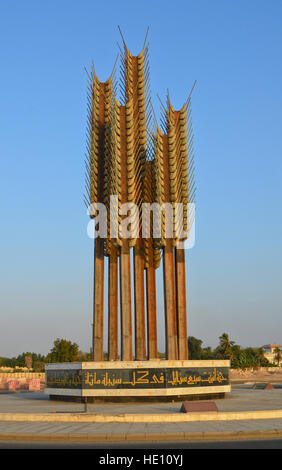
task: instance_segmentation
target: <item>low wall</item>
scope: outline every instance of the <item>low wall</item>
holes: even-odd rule
[[[252,381],[282,381],[282,367],[260,367],[262,368],[254,369],[251,368],[247,369],[230,369],[230,379],[232,382],[237,381],[247,381],[245,380]]]
[[[44,372],[40,373],[34,372],[0,372],[0,382],[3,382],[15,379],[40,379],[41,381],[45,381],[45,374]]]
[[[0,373],[0,391],[43,391],[45,384],[45,373],[30,373],[19,372],[17,373]]]
[[[271,372],[282,373],[282,367],[261,367],[257,368],[253,368],[239,369],[241,368],[233,369],[231,367],[230,372],[243,372],[247,371],[252,372],[261,372],[259,373],[266,372]]]

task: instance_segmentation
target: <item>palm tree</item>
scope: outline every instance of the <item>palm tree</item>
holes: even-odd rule
[[[282,353],[281,349],[279,349],[278,347],[274,349],[275,356],[274,357],[277,362],[277,363],[279,367],[280,363],[282,357]]]
[[[233,358],[233,354],[232,347],[234,346],[235,342],[230,340],[229,337],[229,335],[225,333],[224,333],[219,337],[220,343],[220,349],[222,353],[223,357],[224,357],[231,360]]]

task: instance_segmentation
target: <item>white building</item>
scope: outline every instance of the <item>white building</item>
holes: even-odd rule
[[[277,348],[281,350],[282,352],[282,346],[278,344],[269,344],[262,346],[262,350],[263,348],[265,358],[269,360],[269,361],[273,363],[277,363],[277,361],[275,357],[276,356],[275,349]],[[282,366],[282,359],[280,362],[280,366]]]

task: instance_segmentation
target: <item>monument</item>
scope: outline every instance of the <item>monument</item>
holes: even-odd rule
[[[223,394],[230,391],[228,372],[230,361],[189,361],[188,355],[185,262],[185,242],[189,237],[193,222],[195,191],[192,124],[191,119],[191,92],[180,110],[174,110],[168,94],[166,105],[161,102],[161,117],[158,125],[150,97],[148,44],[146,35],[144,46],[137,57],[131,54],[124,40],[119,56],[120,72],[117,79],[117,61],[111,75],[104,83],[99,80],[93,67],[89,75],[86,176],[86,205],[93,224],[94,250],[94,293],[92,362],[46,365],[46,392],[51,396],[90,397],[114,399],[139,398],[175,399],[190,396]],[[164,292],[165,360],[158,359],[157,322],[157,298]],[[156,271],[163,264],[163,290],[156,284]],[[104,288],[106,282],[108,312],[104,312]],[[104,329],[107,325],[107,358],[105,359]],[[107,259],[108,276],[105,280],[104,266]]]

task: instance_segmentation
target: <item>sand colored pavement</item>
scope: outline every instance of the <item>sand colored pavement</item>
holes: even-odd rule
[[[246,386],[234,387],[231,393],[224,399],[215,400],[219,412],[205,420],[197,419],[201,414],[194,413],[192,420],[185,414],[180,412],[181,402],[162,403],[116,404],[88,404],[86,410],[83,404],[77,403],[50,401],[44,393],[27,392],[23,393],[0,393],[0,439],[27,440],[60,440],[65,441],[74,440],[101,441],[156,440],[207,439],[223,439],[261,437],[282,437],[282,389],[264,390],[255,390]],[[112,422],[111,417],[125,416],[130,415],[137,417],[137,421],[125,422]],[[107,417],[109,421],[95,422],[95,416],[102,416]],[[33,417],[49,416],[48,421],[40,420],[34,421]],[[163,416],[163,421],[154,422],[153,416]],[[217,419],[216,415],[229,415],[230,419]],[[64,416],[66,421],[58,422],[54,421],[60,416]],[[236,413],[243,413],[240,419],[233,419]],[[14,421],[21,416],[26,416],[25,420]],[[252,418],[248,419],[246,413],[252,413]],[[148,416],[148,420],[141,422],[144,416]],[[177,422],[178,417],[182,415],[183,419]],[[171,419],[166,421],[169,415]]]

